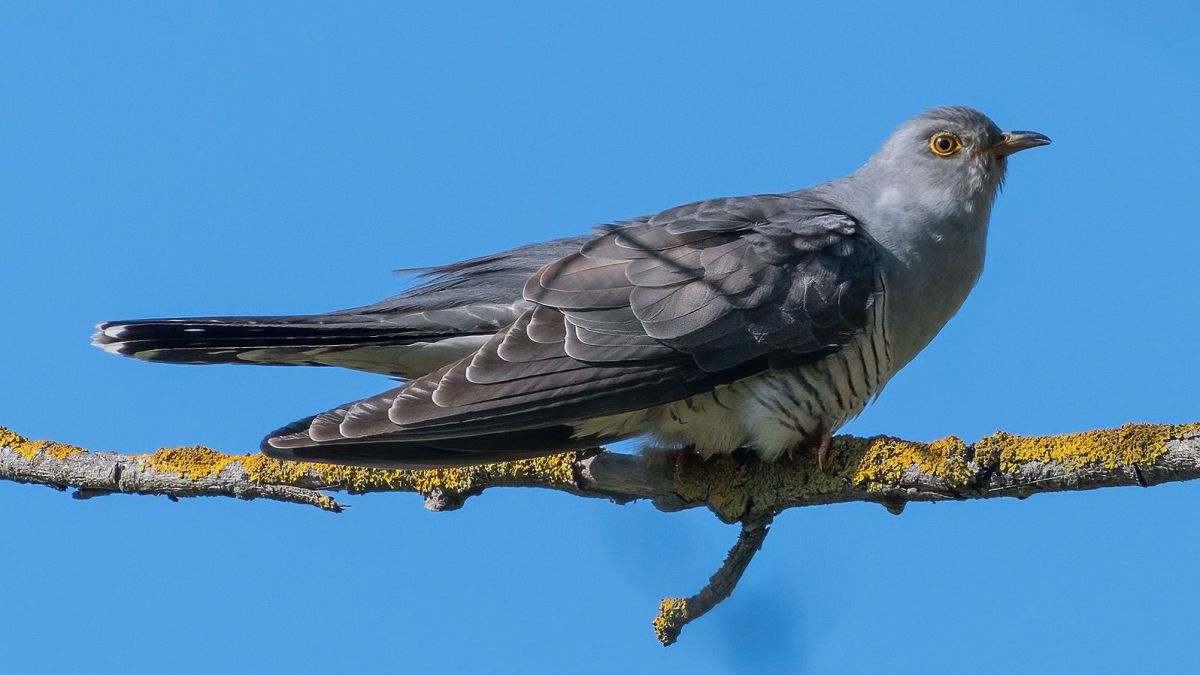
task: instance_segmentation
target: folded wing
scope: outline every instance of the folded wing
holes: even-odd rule
[[[836,350],[865,326],[869,309],[880,287],[875,246],[853,218],[811,199],[792,194],[703,201],[610,229],[592,238],[577,251],[543,267],[526,282],[524,296],[533,306],[470,356],[384,394],[342,407],[270,435],[263,450],[278,456],[360,463],[346,455],[370,446],[375,462],[404,467],[406,455],[423,467],[438,460],[436,448],[443,447],[446,463],[463,463],[475,453],[541,453],[613,439],[577,436],[571,432],[583,420],[641,410],[680,399],[769,368],[804,364]]]

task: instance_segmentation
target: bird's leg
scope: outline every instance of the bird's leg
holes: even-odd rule
[[[696,451],[695,447],[688,445],[675,451],[674,462],[674,476],[677,482],[684,474],[696,470],[699,466],[715,460],[719,457],[723,457],[740,465],[746,465],[755,463],[759,461],[758,456],[754,451],[748,448],[740,448],[735,450],[727,455],[716,455],[706,456]]]
[[[817,449],[817,461],[819,471],[823,473],[825,461],[831,448],[832,437],[832,433],[824,424],[818,430],[820,437],[819,443]]]
[[[685,446],[678,450],[675,457],[674,468],[674,473],[676,480],[684,472],[688,464],[697,454],[692,446]]]
[[[818,467],[819,471],[824,472],[824,465],[831,449],[832,433],[826,425],[822,424],[813,433],[795,446],[788,449],[786,453],[790,461],[795,461],[797,453],[811,450],[815,450]]]

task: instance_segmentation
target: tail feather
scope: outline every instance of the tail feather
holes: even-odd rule
[[[108,352],[148,361],[193,364],[234,364],[339,366],[410,378],[467,353],[486,337],[415,328],[382,319],[378,316],[337,314],[304,316],[222,317],[149,319],[98,323],[92,344]]]

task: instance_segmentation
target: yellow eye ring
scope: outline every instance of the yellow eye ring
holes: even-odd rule
[[[963,146],[961,141],[956,135],[946,132],[941,132],[933,136],[930,141],[930,150],[936,155],[942,157],[948,157],[959,151]]]

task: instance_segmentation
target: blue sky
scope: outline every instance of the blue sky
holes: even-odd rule
[[[901,120],[936,104],[972,104],[1006,127],[1044,131],[1056,144],[1015,157],[993,217],[987,271],[965,308],[847,432],[931,439],[955,433],[971,441],[996,430],[1045,435],[1127,423],[1197,421],[1197,217],[1195,210],[1200,15],[1192,4],[929,3],[918,9],[885,3],[306,3],[7,3],[0,13],[0,277],[2,321],[0,423],[26,435],[133,452],[195,442],[242,453],[279,424],[384,387],[382,378],[330,370],[165,366],[118,359],[86,346],[93,322],[141,316],[313,312],[366,303],[403,288],[389,270],[474,256],[707,197],[794,189],[853,171]],[[534,491],[492,491],[453,514],[426,514],[415,495],[358,496],[343,516],[274,503],[115,497],[79,502],[44,488],[0,483],[5,584],[0,645],[8,672],[54,672],[84,664],[91,672],[408,672],[436,668],[539,672],[938,672],[1191,671],[1193,638],[1200,585],[1191,582],[1200,552],[1199,485],[1184,484],[980,503],[913,505],[899,519],[865,503],[784,513],[733,598],[663,650],[648,630],[659,597],[694,592],[721,560],[737,532],[702,511],[672,514]]]

